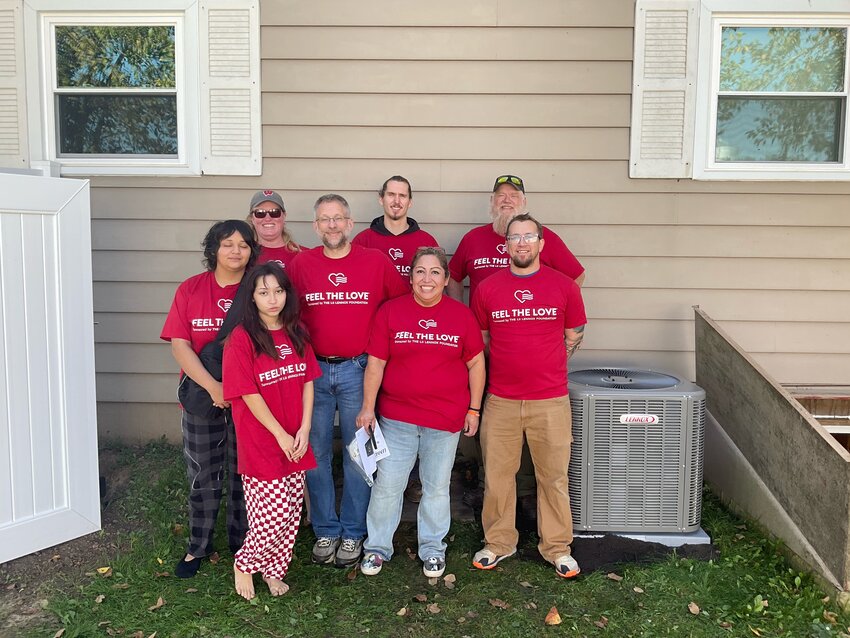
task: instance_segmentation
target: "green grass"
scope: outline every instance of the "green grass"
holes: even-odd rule
[[[811,577],[788,566],[779,545],[728,512],[707,492],[704,501],[703,526],[720,549],[718,560],[707,562],[673,558],[651,565],[624,565],[615,571],[623,580],[612,580],[604,573],[587,574],[572,582],[558,580],[549,565],[509,558],[491,573],[470,569],[470,557],[480,546],[482,534],[477,524],[453,525],[446,573],[456,575],[455,587],[450,590],[442,579],[433,586],[422,576],[420,563],[407,557],[405,548],[415,549],[414,530],[405,526],[396,539],[396,555],[379,576],[368,578],[359,573],[311,565],[309,558],[313,537],[308,528],[301,533],[289,576],[290,594],[273,599],[257,577],[258,597],[249,603],[233,593],[231,556],[225,552],[216,566],[206,561],[196,579],[182,580],[156,573],[170,571],[185,549],[185,481],[180,450],[160,442],[141,449],[122,449],[123,461],[136,468],[127,493],[112,505],[127,519],[138,522],[138,530],[122,536],[118,555],[92,558],[90,574],[81,582],[48,591],[49,607],[58,621],[49,633],[64,627],[64,637],[121,635],[126,636],[271,636],[326,637],[349,636],[409,636],[417,638],[463,636],[509,637],[526,636],[782,636],[803,637],[840,636],[850,621],[815,583]],[[559,626],[544,626],[544,616],[555,605],[563,621]],[[113,569],[110,577],[98,576],[95,568],[108,565]],[[700,608],[696,615],[687,608],[692,601]],[[166,604],[150,611],[161,597]],[[836,614],[836,625],[823,615]],[[227,547],[222,536],[216,546]]]

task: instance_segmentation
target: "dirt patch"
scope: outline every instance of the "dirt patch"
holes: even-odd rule
[[[99,454],[101,480],[102,530],[0,565],[0,636],[17,636],[29,631],[58,624],[54,615],[45,610],[51,589],[70,590],[97,561],[116,554],[122,538],[126,539],[131,527],[137,529],[138,523],[129,524],[111,504],[125,493],[132,468],[120,462],[118,452],[104,448]]]

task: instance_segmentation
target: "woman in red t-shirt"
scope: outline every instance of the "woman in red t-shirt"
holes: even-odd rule
[[[183,409],[181,424],[183,443],[189,486],[189,540],[185,556],[175,566],[175,575],[182,578],[194,577],[204,557],[213,554],[213,534],[222,494],[222,484],[226,469],[228,476],[227,530],[230,549],[235,552],[242,544],[247,525],[241,482],[237,473],[235,437],[227,403],[222,394],[222,384],[209,373],[198,356],[204,346],[216,339],[233,300],[246,269],[256,260],[259,250],[250,226],[242,220],[225,220],[212,225],[202,243],[206,271],[189,278],[178,287],[159,338],[170,342],[173,356],[187,376],[207,390],[215,407],[224,409],[220,416],[198,415]]]
[[[282,581],[287,573],[300,522],[306,471],[317,466],[309,444],[313,399],[313,380],[321,373],[301,321],[298,298],[290,281],[278,263],[269,262],[256,267],[249,273],[240,289],[226,324],[237,324],[225,343],[223,367],[224,398],[231,401],[239,454],[239,472],[242,477],[248,516],[249,530],[234,560],[235,587],[238,594],[249,600],[254,597],[253,573],[261,572],[272,596],[284,595],[290,587]]]
[[[292,238],[285,227],[286,211],[282,197],[276,192],[272,190],[262,190],[255,193],[251,200],[248,219],[252,225],[261,248],[258,264],[274,261],[286,268],[293,258],[301,251],[301,247]]]
[[[412,294],[386,301],[376,315],[367,349],[369,357],[364,379],[363,405],[357,419],[358,427],[372,428],[377,413],[390,456],[380,459],[367,513],[367,536],[361,570],[366,575],[376,575],[393,554],[392,539],[400,519],[404,491],[412,468],[418,456],[422,495],[418,510],[418,551],[426,577],[440,577],[445,569],[445,538],[451,523],[449,487],[454,458],[461,431],[472,437],[478,428],[485,375],[482,333],[471,312],[464,304],[443,295],[449,276],[446,254],[441,248],[423,247],[415,253],[411,267]]]

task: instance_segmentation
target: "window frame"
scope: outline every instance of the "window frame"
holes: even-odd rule
[[[704,0],[700,17],[699,51],[693,167],[693,180],[766,180],[805,181],[850,180],[850,12],[834,13],[836,3],[828,2],[824,9],[832,9],[831,13],[808,11],[798,1],[774,3],[771,11],[755,11],[760,3],[750,2],[731,3],[727,0],[715,2]],[[841,94],[844,99],[844,110],[841,135],[843,148],[840,162],[716,162],[715,154],[722,28],[727,26],[787,27],[837,27],[846,29],[848,34],[845,56],[844,89]]]
[[[154,0],[150,10],[140,11],[138,0],[91,0],[85,3],[85,10],[76,10],[61,0],[30,0],[26,5],[25,30],[27,77],[39,80],[29,83],[27,104],[30,146],[33,158],[55,162],[61,166],[61,174],[67,176],[103,175],[107,176],[201,175],[201,163],[199,117],[201,98],[199,89],[198,28],[197,4],[191,0]],[[86,24],[167,24],[175,26],[175,65],[177,106],[178,152],[176,158],[93,155],[89,157],[59,155],[55,101],[56,97],[55,36],[54,32],[56,25],[82,25]]]

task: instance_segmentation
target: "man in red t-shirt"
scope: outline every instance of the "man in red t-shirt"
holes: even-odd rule
[[[514,175],[503,175],[496,178],[490,200],[490,216],[493,223],[473,228],[463,237],[450,262],[450,278],[447,290],[449,296],[463,301],[463,281],[469,276],[469,298],[471,303],[479,284],[488,277],[507,268],[509,263],[508,247],[504,239],[508,222],[515,216],[526,212],[527,201],[523,179]],[[542,231],[547,247],[541,258],[542,264],[565,274],[581,286],[585,278],[585,269],[557,234],[545,227]],[[526,518],[533,520],[536,516],[536,484],[528,448],[524,447],[520,470],[517,476],[517,486],[522,512]],[[477,438],[464,438],[458,448],[462,456],[478,465],[480,485],[483,485],[484,468],[480,467],[481,453]],[[480,508],[482,492],[480,487],[464,494],[464,502],[476,509]],[[481,419],[486,423],[486,409]]]
[[[524,438],[530,449],[539,492],[538,505],[539,550],[543,558],[555,565],[558,576],[570,579],[579,573],[579,566],[571,555],[572,527],[567,475],[572,437],[569,399],[567,389],[567,361],[582,342],[586,318],[580,288],[571,278],[541,264],[540,256],[546,244],[541,223],[525,213],[508,222],[506,239],[510,265],[482,282],[471,304],[489,350],[489,385],[486,406],[487,418],[481,428],[481,441],[486,471],[482,521],[486,545],[473,557],[473,565],[480,569],[493,569],[499,561],[516,553],[518,537],[515,522],[516,494],[515,475],[519,467]]]
[[[383,215],[373,219],[369,228],[362,231],[355,236],[353,244],[380,250],[389,256],[405,283],[410,283],[410,265],[414,254],[419,247],[428,246],[438,247],[438,243],[430,234],[421,229],[415,219],[408,216],[408,210],[413,204],[412,186],[406,178],[396,175],[388,179],[383,183],[378,199],[383,209]]]
[[[371,327],[378,308],[385,300],[408,293],[409,287],[401,278],[388,258],[379,251],[352,244],[349,240],[353,227],[349,205],[341,195],[329,194],[319,198],[314,206],[315,216],[314,227],[323,245],[299,253],[286,270],[299,294],[303,319],[323,375],[314,381],[314,403],[310,442],[318,466],[306,474],[313,529],[317,537],[312,556],[314,562],[322,564],[334,563],[340,567],[355,564],[359,559],[366,531],[366,515],[371,489],[358,473],[347,451],[343,453],[344,480],[341,507],[338,515],[332,470],[334,417],[338,409],[343,445],[348,446],[356,431],[355,420],[361,406],[363,394],[363,376],[367,361],[366,351]]]

